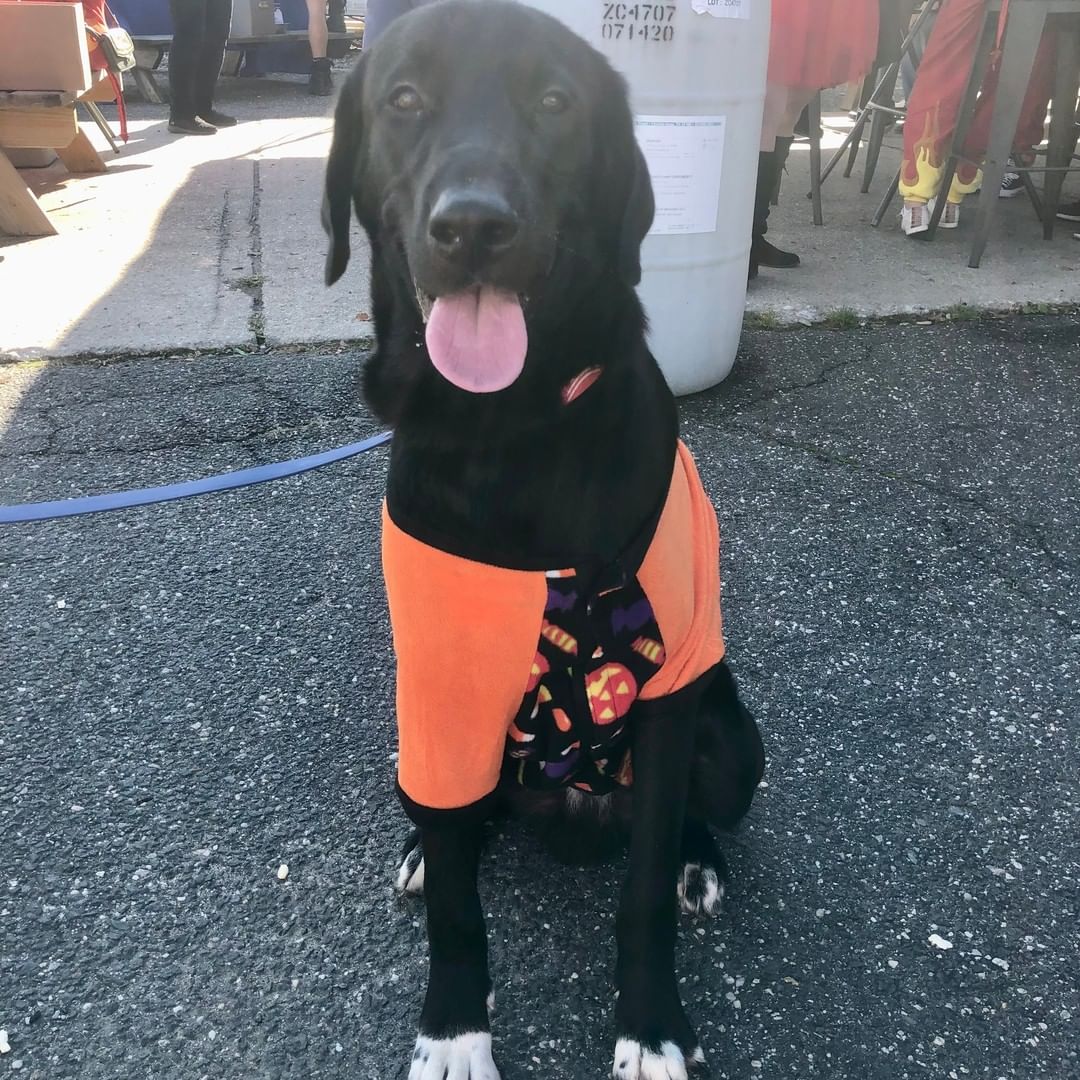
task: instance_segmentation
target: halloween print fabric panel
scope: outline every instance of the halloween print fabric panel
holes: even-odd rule
[[[572,785],[584,791],[601,794],[631,782],[627,720],[641,689],[665,662],[664,644],[650,603],[636,578],[621,575],[584,595],[579,590],[579,578],[571,571],[554,571],[547,574],[548,593],[540,636],[521,708],[509,728],[506,749],[509,776],[527,787],[544,788]]]

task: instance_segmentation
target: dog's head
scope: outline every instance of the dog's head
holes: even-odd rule
[[[399,19],[360,61],[341,90],[326,177],[323,222],[331,240],[325,275],[329,284],[341,277],[349,258],[349,229],[352,205],[412,316],[423,320],[430,361],[449,382],[471,392],[495,392],[513,384],[524,368],[530,330],[557,319],[591,282],[607,279],[630,291],[640,278],[639,250],[655,211],[647,168],[635,141],[625,85],[599,53],[553,18],[506,0],[445,0]]]

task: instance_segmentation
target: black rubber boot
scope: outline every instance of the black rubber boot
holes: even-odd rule
[[[326,58],[317,58],[312,61],[312,69],[308,86],[308,93],[314,96],[329,96],[332,92],[332,81],[330,67],[330,60]]]
[[[801,264],[798,255],[780,250],[765,239],[772,195],[778,186],[780,174],[791,143],[790,139],[776,139],[777,149],[771,152],[760,152],[757,181],[748,279],[752,280],[757,274],[759,266],[778,268],[792,268]]]

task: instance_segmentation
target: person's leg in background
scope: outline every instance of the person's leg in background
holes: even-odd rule
[[[308,37],[312,55],[312,69],[308,86],[309,93],[318,96],[329,96],[332,92],[332,80],[330,68],[330,61],[327,55],[328,33],[326,10],[326,0],[306,0],[308,15]]]
[[[1047,29],[1043,34],[1025,95],[1018,127],[1013,142],[1013,158],[1029,166],[1034,160],[1034,148],[1043,141],[1049,104],[1053,89],[1056,56],[1053,32]],[[972,161],[982,161],[986,154],[1000,71],[1000,55],[984,78],[972,125],[965,140],[963,155]],[[974,167],[964,162],[958,168],[949,197],[950,202],[959,203],[971,187],[962,181],[969,180]],[[1007,174],[1006,178],[1016,176],[1016,193],[1023,190],[1018,173]],[[975,169],[976,174],[981,178],[980,170]]]
[[[330,32],[337,33],[343,33],[346,31],[345,16],[345,0],[329,0],[328,7],[327,25]]]
[[[908,102],[899,192],[904,201],[901,226],[908,236],[927,232],[931,214],[930,203],[937,195],[968,78],[981,35],[987,0],[944,0],[926,46]],[[959,202],[963,195],[978,189],[979,179],[977,168],[958,169],[940,225],[944,228],[957,227]]]
[[[169,65],[170,107],[169,130],[174,133],[207,135],[215,133],[216,128],[198,119],[196,93],[199,62],[203,47],[208,0],[170,0],[170,9],[173,28],[173,36],[169,51]]]
[[[236,124],[235,118],[214,109],[213,104],[217,83],[220,74],[231,23],[232,0],[204,0],[206,9],[204,37],[196,77],[195,92],[196,114],[199,119],[216,127],[228,127]]]
[[[364,48],[370,47],[394,19],[422,5],[428,0],[368,0],[365,20],[363,44]]]
[[[911,50],[902,57],[899,75],[904,104],[910,100],[917,72],[926,49],[928,41],[937,17],[937,12],[934,12],[923,22],[913,40]]]
[[[766,91],[762,135],[760,146],[748,277],[753,280],[757,275],[759,266],[778,268],[792,268],[801,264],[798,255],[781,250],[765,239],[772,196],[777,189],[792,140],[794,124],[805,106],[812,98],[814,92],[803,88],[789,87],[769,82]]]

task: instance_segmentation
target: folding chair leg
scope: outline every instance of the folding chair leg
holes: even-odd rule
[[[992,222],[997,206],[1001,184],[1018,128],[1023,102],[1046,20],[1046,12],[1035,4],[1011,6],[1009,16],[986,158],[983,170],[983,183],[977,206],[974,237],[968,266],[978,268],[987,243]]]
[[[894,177],[878,207],[872,220],[872,226],[876,228],[879,227],[881,222],[886,214],[891,203],[898,192],[898,187],[901,176],[901,169],[898,168]]]
[[[832,157],[821,173],[821,180],[823,184],[843,157],[857,134],[861,136],[861,127],[856,123],[841,145],[834,153]]]
[[[863,194],[868,193],[879,158],[884,136],[887,119],[885,113],[875,109],[873,116],[864,165],[863,177],[860,190]]]
[[[1076,142],[1075,109],[1080,81],[1080,29],[1073,25],[1057,28],[1057,61],[1046,167],[1058,170],[1045,173],[1042,215],[1044,239],[1049,240],[1053,238],[1056,216],[1059,207],[1065,175],[1064,169],[1070,165]]]
[[[811,100],[808,107],[809,113],[810,162],[813,221],[816,226],[823,226],[822,191],[821,168],[822,164],[820,127],[821,119],[821,96],[818,92]]]
[[[862,193],[868,193],[879,159],[889,115],[879,109],[873,109],[870,134],[868,141],[861,188]],[[899,63],[894,63],[889,65],[875,91],[873,102],[878,105],[892,107],[896,82],[899,71]]]
[[[1029,173],[1023,172],[1020,174],[1022,183],[1028,196],[1038,220],[1042,223],[1044,220],[1044,203],[1041,195]]]
[[[96,103],[91,101],[80,102],[86,107],[91,118],[104,136],[115,154],[120,154],[120,146],[107,120]]]
[[[848,158],[843,175],[850,178],[860,148],[862,137],[870,111],[866,107],[868,102],[874,100],[878,86],[877,79],[878,69],[874,66],[864,80],[859,100],[860,112],[853,133],[857,133],[849,146]]]

